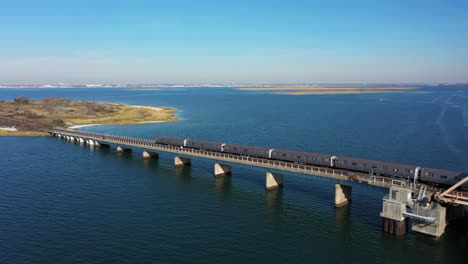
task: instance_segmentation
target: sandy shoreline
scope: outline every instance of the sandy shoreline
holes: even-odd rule
[[[417,87],[335,87],[281,87],[273,87],[269,88],[237,88],[237,90],[252,91],[310,91],[344,91],[348,90],[352,91],[369,90],[411,90],[420,89]]]

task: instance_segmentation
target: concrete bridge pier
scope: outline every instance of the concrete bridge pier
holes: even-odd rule
[[[223,176],[227,176],[231,175],[232,171],[232,167],[230,165],[215,163],[214,168],[214,175],[217,177]]]
[[[159,158],[159,154],[154,152],[147,151],[143,151],[143,155],[142,153],[144,159],[157,159]]]
[[[350,186],[338,184],[335,184],[335,207],[340,207],[350,203],[351,202],[352,192],[352,187]]]
[[[283,175],[278,173],[267,172],[266,175],[266,189],[268,190],[272,190],[283,187]]]
[[[90,139],[90,140],[87,141],[87,142],[90,146],[94,146],[95,144],[95,142],[94,141]]]
[[[191,159],[183,157],[180,157],[176,156],[174,160],[175,162],[175,166],[178,167],[187,166],[191,166]]]
[[[117,148],[117,152],[122,153],[127,152],[131,152],[132,150],[131,148],[121,147],[123,146],[118,146]]]
[[[380,215],[383,219],[383,231],[390,234],[395,235],[401,235],[407,233],[407,219],[404,215],[407,211],[407,205],[412,203],[411,197],[412,191],[408,189],[393,187],[389,189],[389,196],[383,199],[383,204],[382,211]]]
[[[85,142],[83,138],[78,138],[78,142],[80,143],[84,143]]]

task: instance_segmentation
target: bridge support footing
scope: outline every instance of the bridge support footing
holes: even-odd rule
[[[123,153],[124,152],[131,152],[132,150],[131,148],[127,148],[119,146],[117,148],[117,152]]]
[[[338,184],[335,184],[335,207],[340,207],[350,203],[351,202],[352,192],[352,187],[350,186]]]
[[[232,171],[232,167],[230,165],[215,163],[214,168],[214,175],[217,177],[223,176],[227,176],[231,175]]]
[[[180,157],[176,156],[174,160],[175,164],[176,167],[189,166],[191,166],[191,159],[183,157]]]
[[[404,220],[400,220],[402,221],[386,218],[384,216],[383,221],[383,230],[386,234],[387,233],[394,235],[401,235],[406,234],[407,230],[407,222],[406,217]]]
[[[159,158],[159,154],[155,152],[145,151],[143,151],[143,155],[142,153],[144,159],[155,159]]]
[[[272,190],[283,187],[283,175],[278,173],[267,172],[266,175],[266,189],[268,190]]]

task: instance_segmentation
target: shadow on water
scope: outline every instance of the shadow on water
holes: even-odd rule
[[[231,195],[232,181],[232,177],[230,176],[221,176],[219,177],[215,177],[215,189],[218,194],[223,197]]]
[[[176,179],[178,183],[189,184],[192,180],[192,171],[190,167],[182,166],[180,167],[176,167],[175,170]]]
[[[267,209],[269,213],[275,214],[281,212],[283,204],[283,188],[279,188],[272,190],[266,191],[265,196]]]
[[[348,204],[334,209],[335,221],[336,235],[338,240],[343,241],[350,241],[352,237],[352,225],[351,208],[351,204]]]
[[[143,167],[146,169],[153,169],[153,168],[155,169],[160,167],[160,164],[159,159],[143,159]]]

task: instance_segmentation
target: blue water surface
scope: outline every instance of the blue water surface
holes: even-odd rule
[[[283,189],[267,192],[265,188],[265,169],[234,164],[232,177],[213,178],[213,161],[195,158],[191,168],[174,168],[172,154],[161,153],[161,159],[148,161],[142,159],[140,150],[120,155],[113,149],[96,149],[47,137],[1,137],[0,144],[0,263],[293,263],[316,262],[347,263],[412,263],[424,261],[431,263],[465,262],[467,258],[467,242],[465,236],[449,226],[441,238],[434,240],[411,232],[405,236],[395,237],[382,232],[382,220],[379,215],[386,189],[357,184],[353,185],[353,201],[349,206],[333,209],[335,180],[286,172]],[[0,89],[0,99],[11,100],[21,94],[37,100],[52,96],[64,98],[142,105],[174,107],[179,110],[180,122],[134,126],[99,126],[82,129],[88,131],[152,139],[158,135],[180,137],[348,156],[468,172],[468,87],[424,87],[421,92],[394,94],[328,95],[295,96],[243,91],[226,88],[194,88],[179,90],[146,91],[111,89]]]

